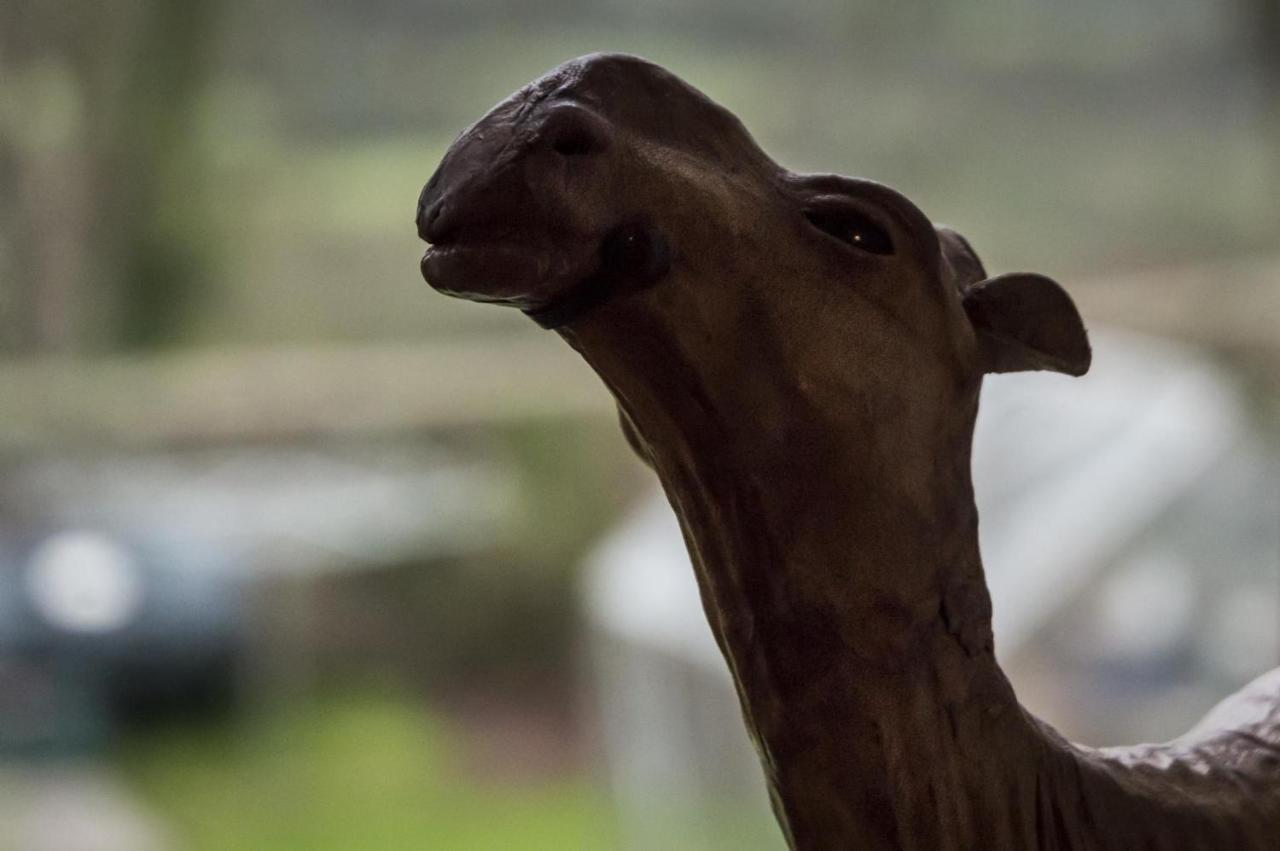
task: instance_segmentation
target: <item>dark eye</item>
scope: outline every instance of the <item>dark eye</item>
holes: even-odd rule
[[[888,232],[867,217],[852,211],[810,211],[804,213],[812,225],[830,235],[850,245],[873,254],[890,255],[894,253],[894,247]]]

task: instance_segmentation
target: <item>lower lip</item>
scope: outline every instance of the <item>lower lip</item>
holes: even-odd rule
[[[563,288],[579,281],[592,272],[598,263],[595,240],[588,238],[573,240],[556,240],[548,236],[532,236],[499,241],[469,241],[430,246],[421,258],[420,269],[428,284],[441,293],[480,302],[506,304],[528,309],[551,302]]]
[[[442,246],[433,245],[428,248],[421,258],[420,268],[424,278],[432,287],[449,292],[456,292],[459,283],[481,283],[475,278],[480,270],[475,268],[482,265],[483,257],[477,257],[468,262],[472,255],[481,254],[474,248],[454,245]]]
[[[420,263],[420,269],[426,281],[430,284],[433,278],[432,269],[437,269],[441,258],[447,249],[442,247],[431,245],[426,250],[422,256]]]
[[[528,256],[530,252],[511,245],[487,243],[479,244],[465,244],[452,243],[445,245],[430,245],[422,257],[422,267],[425,274],[429,270],[449,274],[455,267],[470,266],[480,266],[501,263],[509,263],[512,259]]]

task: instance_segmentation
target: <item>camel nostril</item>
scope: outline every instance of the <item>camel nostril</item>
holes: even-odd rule
[[[541,129],[542,140],[558,155],[567,158],[582,157],[599,153],[607,147],[609,134],[607,126],[600,119],[581,107],[569,105],[561,105],[552,109]]]
[[[602,147],[594,137],[584,129],[574,129],[576,130],[561,135],[553,141],[552,148],[556,153],[564,157],[575,157],[588,155],[594,153]]]

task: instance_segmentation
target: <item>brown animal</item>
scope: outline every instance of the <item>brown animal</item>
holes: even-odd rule
[[[1024,273],[989,278],[966,241],[881,184],[833,175],[797,175],[771,161],[734,116],[660,67],[632,57],[596,54],[566,63],[498,105],[456,141],[421,195],[417,215],[426,279],[442,293],[517,306],[562,335],[594,368],[617,399],[628,439],[657,472],[683,528],[710,625],[731,669],[786,838],[797,849],[1280,849],[1280,670],[1271,672],[1219,706],[1190,734],[1167,744],[1096,750],[1071,744],[1020,706],[993,653],[990,605],[979,550],[968,456],[983,374],[1041,368],[1082,375],[1091,360],[1085,330],[1069,296],[1049,278]]]

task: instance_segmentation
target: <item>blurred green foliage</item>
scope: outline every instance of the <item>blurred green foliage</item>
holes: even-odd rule
[[[182,728],[154,734],[127,746],[120,762],[139,790],[169,818],[180,839],[197,851],[324,851],[430,849],[469,851],[557,851],[616,847],[607,797],[585,779],[540,782],[532,786],[487,784],[468,777],[447,724],[406,701],[386,697],[350,696],[295,706],[278,715],[228,728]]]
[[[174,728],[126,743],[119,763],[130,780],[192,851],[400,851],[426,848],[453,851],[602,851],[624,847],[605,785],[585,776],[517,781],[485,780],[468,771],[464,741],[449,722],[402,698],[369,692],[326,697],[227,728]],[[645,832],[656,851],[775,851],[782,846],[778,830],[759,809],[737,799],[696,812],[655,813]]]
[[[179,5],[161,0],[147,4],[137,23],[137,54],[145,59],[129,66],[116,114],[128,118],[113,124],[107,168],[116,209],[104,209],[102,228],[115,247],[114,286],[118,293],[118,344],[129,349],[178,341],[191,317],[216,279],[221,251],[208,209],[207,154],[196,124],[205,87],[210,76],[221,0],[187,0]]]

